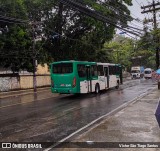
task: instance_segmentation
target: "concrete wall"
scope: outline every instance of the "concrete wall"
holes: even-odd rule
[[[8,91],[14,89],[18,89],[20,86],[19,81],[19,77],[0,77],[0,91]]]
[[[6,74],[7,75],[2,74],[4,75],[0,75],[0,92],[13,90],[20,89],[24,89],[33,88],[33,75],[20,75],[16,74],[18,75]],[[41,75],[36,75],[37,85],[37,87],[40,87],[49,86],[51,82],[50,79],[50,75],[48,74],[45,74]]]
[[[9,69],[0,68],[0,92],[5,91],[7,91],[19,89],[24,89],[33,88],[33,74],[26,71],[22,71],[18,73],[14,74],[11,73],[13,72]],[[50,75],[49,68],[47,64],[43,64],[45,65],[38,65],[37,68],[36,75],[37,83],[37,87],[40,87],[49,86],[51,82],[50,79]]]
[[[24,75],[26,76],[22,75],[24,76],[20,76],[20,88],[23,89],[29,88],[33,88],[33,76]],[[50,75],[37,75],[36,78],[37,83],[37,87],[49,86],[51,82],[50,79]]]
[[[37,70],[36,74],[50,74],[49,68],[47,64],[44,64],[43,66],[39,64],[37,67]]]

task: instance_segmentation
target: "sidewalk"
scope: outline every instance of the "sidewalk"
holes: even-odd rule
[[[156,89],[155,89],[151,92],[150,92],[145,96],[132,103],[118,112],[111,116],[107,117],[104,121],[93,127],[92,127],[86,132],[81,135],[74,138],[71,142],[86,142],[92,144],[96,143],[97,142],[123,142],[124,144],[128,142],[133,142],[133,144],[140,142],[152,142],[154,145],[154,142],[160,142],[160,130],[154,114],[156,114],[155,113],[160,96],[160,90]],[[102,148],[78,148],[75,144],[75,148],[60,148],[55,150],[66,151],[79,151],[83,150],[88,151],[121,151],[125,150],[130,151],[144,150],[147,151],[156,151],[160,150],[160,148]]]
[[[24,90],[19,90],[4,92],[0,92],[0,99],[8,97],[15,95],[18,96],[18,95],[33,94],[34,92],[34,90],[32,89],[26,89]],[[42,88],[37,88],[37,93],[39,93],[43,91],[50,91],[50,87],[44,87]]]
[[[32,89],[17,90],[10,91],[6,92],[0,92],[0,99],[8,97],[15,95],[17,96],[20,95],[30,94],[34,93],[33,87]],[[51,91],[50,88],[50,86],[46,86],[48,87],[37,88],[37,93],[41,92],[42,91],[48,91],[46,90]],[[129,80],[131,79],[128,77],[126,78],[125,79],[124,77],[123,82],[125,82]]]

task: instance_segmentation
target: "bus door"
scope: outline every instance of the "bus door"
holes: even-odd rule
[[[105,87],[108,88],[109,88],[109,76],[108,67],[104,67],[105,80]]]
[[[91,66],[87,65],[86,66],[86,70],[87,82],[88,92],[92,92],[92,81],[91,78],[92,80],[91,73]]]

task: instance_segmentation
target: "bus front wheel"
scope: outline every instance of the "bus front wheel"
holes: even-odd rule
[[[99,84],[96,84],[95,89],[95,93],[98,94],[100,90]]]

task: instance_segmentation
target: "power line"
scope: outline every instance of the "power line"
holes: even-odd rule
[[[3,22],[8,23],[14,23],[19,24],[24,23],[28,23],[28,21],[27,20],[23,20],[15,18],[8,17],[0,15],[0,22],[1,22],[5,23]],[[112,22],[112,20],[109,21],[108,19],[108,22],[111,22],[109,23],[115,26],[115,22]],[[130,26],[131,27],[128,26],[127,28],[134,28]],[[117,28],[121,28],[122,30],[122,28],[117,26]],[[104,16],[99,16],[102,18]],[[133,31],[129,31],[127,32],[131,32]],[[63,2],[64,2],[64,1],[63,0]],[[75,3],[71,2],[74,3],[72,5]],[[100,15],[100,14],[99,13],[99,15]],[[101,20],[102,20],[103,19],[101,19]],[[135,30],[135,32],[136,32],[136,31]]]
[[[143,20],[142,20],[132,13],[131,14],[137,18],[133,19],[138,22],[144,23],[143,22]]]
[[[141,7],[140,3],[136,0],[135,0],[140,7]]]
[[[0,18],[4,19],[8,19],[17,21],[26,22],[28,20],[25,20],[17,18],[10,17],[6,16],[0,15]]]
[[[123,10],[118,7],[111,6],[111,5],[106,2],[107,3],[101,3],[104,4],[106,7],[107,5],[110,10],[110,7],[112,11],[112,8],[114,12],[117,12],[118,9],[118,14],[120,15],[115,14],[118,16],[116,18],[120,19],[118,18],[124,19],[122,17],[126,18],[127,19],[131,19],[131,17],[132,17],[133,21],[137,21],[137,19],[133,18],[135,17],[130,16],[126,14],[123,14],[121,11]],[[139,26],[131,22],[131,24],[132,24],[138,27]],[[142,23],[144,22],[142,21],[141,21]],[[139,20],[140,22],[140,19]]]
[[[25,23],[21,23],[13,21],[8,21],[0,19],[0,23],[5,23],[14,24],[12,23],[19,24],[23,24]]]
[[[141,13],[145,13],[152,12],[153,14],[153,18],[154,30],[158,29],[157,28],[156,14],[156,10],[159,10],[160,8],[156,8],[156,6],[160,5],[160,2],[155,3],[155,0],[153,0],[153,3],[152,4],[141,7],[141,9],[144,9]],[[158,70],[159,67],[159,48],[157,45],[156,50],[156,66]],[[159,39],[155,37],[154,37],[157,41],[157,43],[159,43]],[[148,10],[144,10],[146,9],[144,8],[148,8]]]
[[[23,24],[29,23],[29,21],[28,20],[24,20],[16,18],[13,18],[5,16],[0,15],[0,22],[3,23],[10,23]]]
[[[117,25],[116,26],[116,22],[114,21],[112,21],[105,16],[98,12],[94,10],[89,9],[79,3],[67,0],[59,0],[59,2],[63,3],[70,6],[75,9],[93,18],[100,20],[100,21],[108,23],[112,25],[117,28],[122,29],[122,30],[130,33],[137,36],[141,36],[139,34],[129,30],[125,29],[124,28]]]
[[[135,19],[137,22],[141,22],[143,25],[143,20],[142,20],[134,14],[131,12],[131,15],[135,16],[137,18]],[[136,0],[135,0],[136,2],[140,7],[141,9],[141,4]]]
[[[136,38],[126,33],[125,34],[134,39],[136,39]],[[120,31],[124,32],[121,30],[120,30]]]
[[[120,15],[118,15],[116,14],[117,16],[115,16],[115,18],[110,16],[110,18],[113,18],[111,20],[116,18],[118,18],[118,19],[123,19],[122,17],[126,18],[126,19],[131,19],[131,17],[129,15],[126,15],[121,12],[121,9],[118,9],[117,7],[116,8],[106,3],[101,2],[102,4],[106,6],[109,6],[110,8],[113,8],[111,9],[112,11],[116,12],[117,10],[120,10],[118,12]],[[129,29],[129,27],[135,29],[135,27],[132,27],[132,26],[128,26]],[[126,23],[123,20],[121,20],[121,22]],[[137,28],[138,30],[142,31],[142,29],[139,29]],[[135,25],[135,24],[132,23],[131,24]],[[136,25],[138,27],[138,25]],[[100,2],[100,1],[99,1]],[[112,9],[113,9],[113,10]],[[134,18],[133,18],[134,19]]]
[[[86,45],[90,46],[95,47],[93,44],[85,43],[85,42],[78,39],[74,39],[66,36],[65,35],[61,35],[60,33],[55,32],[55,31],[48,28],[45,29],[56,34],[55,38],[57,36],[58,36],[68,39],[72,41],[83,43],[85,45]]]

